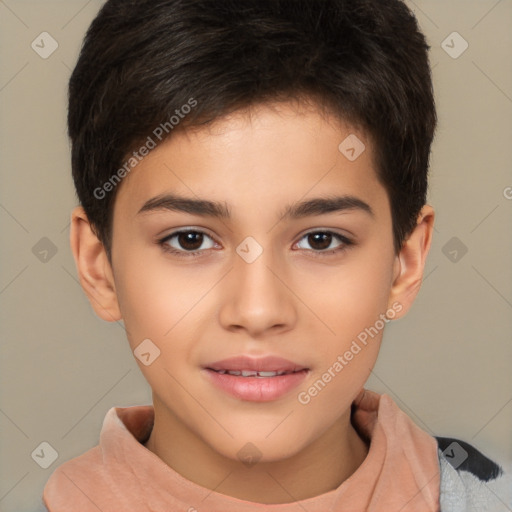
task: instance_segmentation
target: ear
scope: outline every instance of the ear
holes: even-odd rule
[[[70,236],[70,243],[79,277],[80,283],[92,306],[97,315],[105,321],[113,322],[122,319],[117,299],[112,269],[103,245],[94,232],[82,207],[75,207],[72,213]]]
[[[394,318],[399,318],[405,315],[410,308],[416,297],[421,285],[426,260],[431,244],[434,221],[434,211],[431,206],[425,205],[419,214],[417,224],[415,228],[403,245],[399,253],[396,257],[394,271],[394,278],[388,303],[389,309],[393,303],[399,303],[402,307],[401,309],[393,308],[397,313]]]

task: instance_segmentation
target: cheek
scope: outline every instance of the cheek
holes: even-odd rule
[[[119,266],[119,270],[116,274],[116,287],[119,304],[132,349],[145,338],[155,340],[161,350],[165,349],[173,339],[186,339],[182,331],[193,328],[195,318],[201,309],[201,300],[216,283],[215,275],[202,274],[197,268],[172,266],[162,257],[152,260],[147,257],[137,257],[134,251],[132,256],[124,260]],[[180,349],[174,343],[175,349]]]
[[[321,341],[322,350],[317,352],[319,357],[313,381],[313,387],[304,390],[302,405],[308,401],[308,410],[330,410],[333,418],[347,407],[352,399],[368,378],[377,359],[385,323],[379,316],[386,312],[392,271],[390,258],[381,258],[377,250],[367,256],[360,252],[358,258],[339,266],[337,271],[332,273],[313,288],[316,293],[308,295],[312,301],[310,305],[324,323],[318,323],[322,328],[322,334],[317,336]]]
[[[333,422],[346,410],[368,378],[377,359],[385,323],[379,316],[386,312],[389,289],[390,270],[388,263],[374,258],[372,266],[362,260],[355,264],[340,267],[338,272],[331,274],[330,280],[324,280],[321,286],[317,284],[315,293],[308,295],[312,301],[311,306],[328,328],[321,324],[323,334],[317,336],[320,340],[316,368],[307,385],[300,390],[301,394],[297,398],[298,402],[310,416],[323,415],[326,424]]]
[[[147,347],[143,351],[159,355],[147,366],[141,358],[137,362],[141,371],[153,390],[164,390],[179,394],[179,387],[174,380],[182,381],[194,352],[194,340],[199,340],[197,315],[206,314],[201,308],[200,298],[205,295],[209,283],[193,278],[190,272],[176,271],[170,272],[169,265],[155,262],[151,263],[141,258],[133,257],[131,261],[127,259],[119,266],[117,291],[118,299],[130,346],[136,358],[138,347]],[[152,341],[149,345],[144,340]]]
[[[330,337],[338,339],[340,343],[337,348],[341,348],[346,343],[358,335],[362,330],[373,325],[386,310],[390,291],[391,263],[375,256],[374,258],[361,257],[359,261],[352,261],[346,265],[340,265],[336,272],[331,272],[327,277],[309,288],[315,292],[309,292],[312,308],[331,330],[325,330]]]

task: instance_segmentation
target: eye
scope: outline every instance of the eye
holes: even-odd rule
[[[208,249],[212,248],[216,245],[212,238],[203,231],[187,229],[174,232],[160,240],[158,242],[165,251],[181,256],[196,256]],[[202,245],[208,240],[212,241],[210,244]]]
[[[345,250],[348,246],[353,245],[353,242],[349,239],[341,234],[325,230],[327,231],[316,231],[307,233],[298,243],[299,248],[313,251],[319,255],[324,255],[331,254]],[[300,247],[301,240],[306,240],[308,244],[312,247],[312,249],[308,249],[304,247]],[[331,245],[338,240],[338,245]]]
[[[203,231],[190,229],[183,229],[174,232],[159,240],[157,242],[165,251],[179,257],[195,257],[199,256],[207,250],[215,247],[215,242],[212,237]],[[326,230],[310,232],[303,236],[297,244],[300,249],[304,249],[316,256],[324,256],[344,251],[355,242],[341,234]],[[312,248],[310,249],[300,246],[302,240],[305,240]],[[337,242],[337,245],[331,245]]]

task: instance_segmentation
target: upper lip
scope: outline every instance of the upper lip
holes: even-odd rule
[[[302,365],[277,356],[268,356],[257,358],[242,355],[228,358],[205,365],[205,368],[215,370],[235,370],[270,371],[281,372],[283,371],[290,372],[303,370],[308,368]]]

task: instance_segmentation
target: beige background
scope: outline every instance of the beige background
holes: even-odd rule
[[[43,485],[56,466],[97,444],[102,421],[109,407],[150,403],[150,391],[128,347],[122,327],[96,319],[79,285],[69,245],[69,213],[75,204],[66,134],[66,85],[86,29],[102,3],[98,1],[0,0],[0,147],[1,169],[0,200],[1,259],[0,282],[1,357],[0,430],[0,510],[21,512],[39,510]],[[462,438],[505,466],[512,462],[512,215],[512,102],[512,0],[418,0],[410,3],[430,43],[440,127],[433,147],[430,201],[437,211],[436,230],[423,288],[409,316],[388,326],[380,358],[367,387],[388,394],[429,434]],[[42,31],[48,31],[60,46],[48,59],[42,59],[30,46]],[[30,455],[45,440],[58,452],[58,459],[47,469],[40,468]],[[451,58],[440,45],[455,30],[470,44],[459,58]],[[48,247],[48,237],[57,252],[41,262],[41,247]],[[454,40],[454,51],[459,50],[461,41]]]

